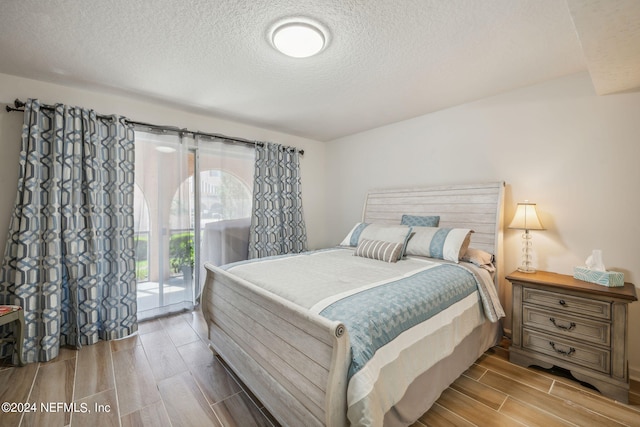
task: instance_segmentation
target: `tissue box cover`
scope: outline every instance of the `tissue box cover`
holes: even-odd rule
[[[590,270],[585,267],[574,267],[574,278],[577,279],[610,287],[620,287],[624,286],[624,275],[622,272],[604,271],[598,271]]]

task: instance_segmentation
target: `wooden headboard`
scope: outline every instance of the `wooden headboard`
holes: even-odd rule
[[[503,231],[504,182],[487,183],[392,189],[383,189],[371,190],[367,195],[363,212],[363,222],[375,223],[400,224],[402,214],[423,215],[440,215],[440,227],[467,228],[474,230],[471,239],[471,246],[494,254],[496,262],[496,284],[500,290],[499,282],[503,276],[503,251],[502,247]]]

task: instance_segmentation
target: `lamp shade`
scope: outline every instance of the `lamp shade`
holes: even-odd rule
[[[518,203],[515,215],[508,228],[512,229],[535,230],[543,230],[545,229],[538,217],[535,203],[523,202],[525,203]]]

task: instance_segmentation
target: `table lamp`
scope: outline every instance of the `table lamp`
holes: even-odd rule
[[[535,273],[536,270],[531,267],[531,250],[532,246],[530,230],[543,230],[545,229],[538,217],[535,203],[529,203],[526,199],[524,203],[518,203],[515,215],[508,228],[513,229],[519,229],[524,230],[522,237],[522,261],[521,266],[516,270],[526,273]]]

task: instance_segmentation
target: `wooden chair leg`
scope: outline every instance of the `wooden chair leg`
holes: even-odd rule
[[[23,355],[24,333],[25,326],[24,313],[21,309],[18,314],[16,334],[16,338],[17,342],[16,348],[18,359],[18,366],[24,366]]]
[[[25,326],[25,321],[24,312],[22,308],[18,306],[9,305],[9,306],[2,305],[0,308],[0,325],[11,324],[16,324],[13,328],[13,336],[11,339],[7,338],[0,339],[0,341],[11,341],[16,343],[15,350],[17,354],[18,366],[24,366],[23,354],[23,350]]]

